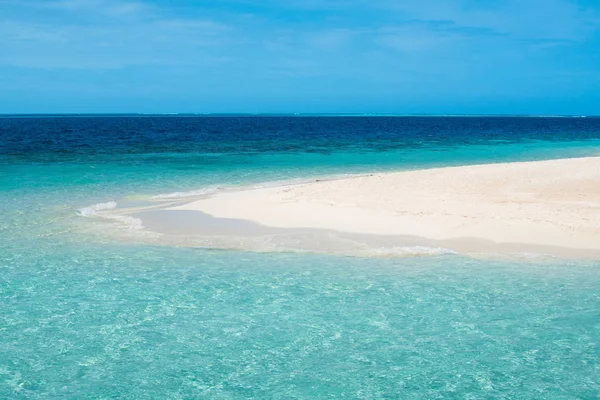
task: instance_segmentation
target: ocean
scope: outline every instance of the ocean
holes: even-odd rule
[[[474,164],[600,155],[600,118],[526,117],[265,116],[109,116],[7,116],[0,118],[0,399],[189,399],[193,398],[232,399],[376,398],[425,399],[441,398],[584,399],[600,398],[600,262],[553,259],[476,259],[450,254],[410,257],[344,257],[322,254],[253,252],[186,248],[135,242],[104,233],[92,215],[95,209],[152,198],[177,198],[244,187],[363,173]]]

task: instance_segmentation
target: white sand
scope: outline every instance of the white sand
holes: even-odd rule
[[[223,193],[210,198],[196,201],[170,209],[202,211],[215,217],[249,220],[271,227],[290,228],[317,228],[353,233],[389,235],[409,235],[435,240],[448,240],[474,238],[487,240],[502,244],[523,244],[551,246],[573,249],[600,249],[600,157],[456,167],[378,174],[335,180]]]

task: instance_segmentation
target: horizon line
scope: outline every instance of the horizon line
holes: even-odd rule
[[[600,115],[566,114],[510,114],[494,113],[476,114],[414,113],[307,113],[285,112],[262,112],[258,113],[248,112],[155,112],[114,112],[100,113],[94,112],[86,113],[0,113],[0,118],[11,117],[47,117],[55,116],[62,117],[85,117],[89,116],[94,117],[129,116],[145,117],[160,116],[166,117],[187,116],[245,116],[249,117],[256,116],[272,116],[301,117],[305,116],[320,117],[350,116],[355,117],[518,117],[541,118],[598,118]]]

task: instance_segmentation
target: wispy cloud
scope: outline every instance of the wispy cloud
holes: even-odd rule
[[[229,25],[208,19],[163,15],[155,7],[137,2],[118,2],[110,0],[63,0],[36,3],[38,13],[60,12],[59,16],[47,13],[46,18],[34,18],[28,13],[15,12],[12,19],[0,20],[0,46],[4,49],[0,55],[0,64],[26,67],[84,69],[110,69],[133,65],[208,64],[224,60],[224,54],[213,54],[205,49],[223,45],[228,41]],[[91,18],[98,20],[90,22]]]
[[[46,1],[31,1],[26,4],[20,2],[21,6],[26,7],[66,12],[70,13],[91,12],[95,14],[117,16],[137,14],[145,12],[152,8],[149,4],[138,1],[93,0],[48,0]],[[13,2],[13,5],[20,5],[17,2]]]
[[[0,0],[0,69],[4,68],[5,82],[26,82],[32,88],[45,86],[42,77],[65,82],[64,86],[94,92],[93,79],[103,76],[98,92],[122,92],[128,87],[137,93],[164,92],[172,89],[187,93],[235,93],[245,97],[257,92],[274,98],[288,93],[318,93],[325,98],[333,91],[379,94],[419,97],[434,91],[451,96],[457,93],[514,95],[525,90],[541,94],[560,86],[572,90],[567,79],[574,79],[584,91],[596,77],[588,72],[600,68],[595,49],[600,47],[600,4],[595,0],[430,0],[424,1],[402,0],[221,0],[217,2],[172,0]],[[59,82],[53,82],[52,90],[62,87]]]
[[[396,17],[396,23],[401,25],[406,22],[417,21],[430,24],[431,32],[437,32],[444,36],[451,30],[463,35],[469,30],[477,36],[501,35],[513,40],[584,40],[597,33],[600,26],[600,18],[599,5],[595,7],[579,5],[574,2],[565,0],[499,0],[495,2],[459,0],[432,0],[425,2],[391,1],[381,0],[374,5],[388,11],[388,15]],[[438,30],[433,23],[445,24]]]

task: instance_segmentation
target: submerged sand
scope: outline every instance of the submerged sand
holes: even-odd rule
[[[453,167],[375,174],[306,183],[219,193],[211,197],[149,211],[138,210],[128,214],[141,219],[146,229],[161,234],[166,243],[185,243],[186,238],[204,238],[189,243],[203,243],[207,246],[254,249],[265,236],[272,246],[303,243],[301,249],[350,254],[352,248],[361,250],[392,249],[396,246],[445,248],[462,253],[527,252],[573,256],[600,257],[600,157]],[[337,251],[346,245],[349,251]],[[314,243],[307,247],[310,237]]]

